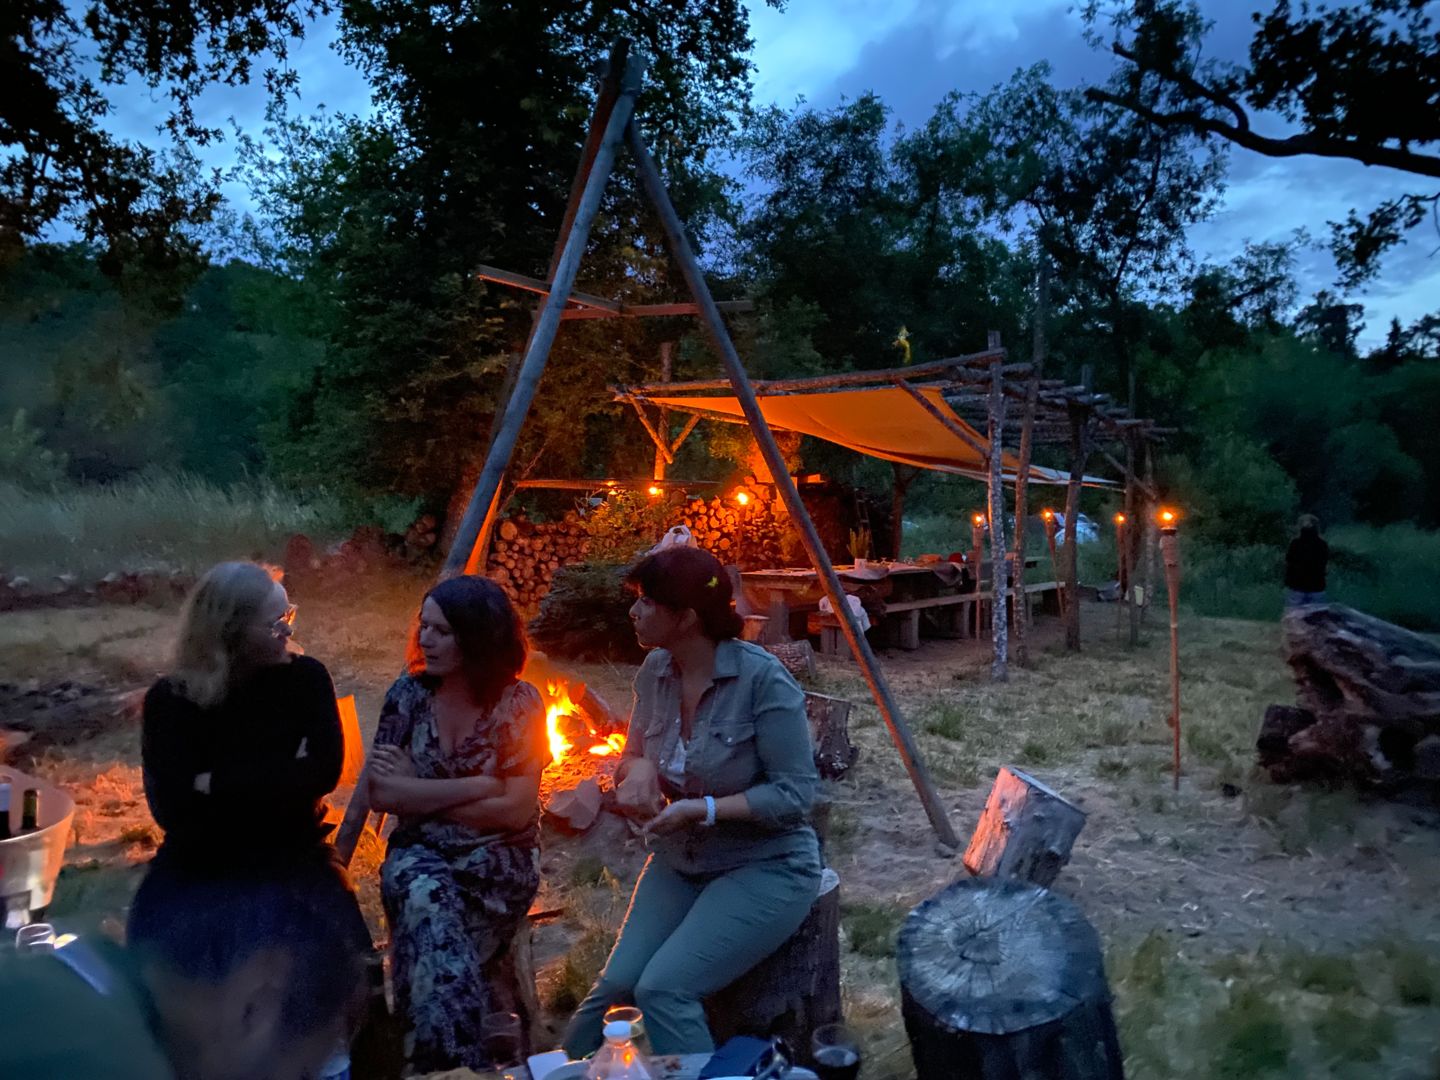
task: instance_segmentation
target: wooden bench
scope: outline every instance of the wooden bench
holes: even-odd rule
[[[939,616],[939,636],[962,637],[973,634],[974,621],[970,606],[978,602],[981,606],[980,625],[989,625],[988,606],[993,598],[990,589],[883,603],[882,624],[900,649],[919,649],[922,612]],[[810,615],[806,627],[820,638],[820,653],[827,655],[846,655],[847,649],[838,618],[832,613],[817,613]],[[1057,614],[1062,584],[1055,581],[1027,583],[1022,590],[1027,599],[1038,596],[1049,611]],[[1005,590],[1007,600],[1014,598],[1014,587]]]

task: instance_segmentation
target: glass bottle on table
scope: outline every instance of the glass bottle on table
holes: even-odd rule
[[[624,1020],[615,1020],[605,1024],[603,1031],[605,1043],[592,1060],[586,1072],[586,1080],[655,1080],[655,1075],[644,1055],[639,1051],[631,1040],[631,1024]]]
[[[608,1026],[612,1022],[621,1021],[630,1024],[630,1039],[638,1051],[648,1060],[654,1053],[644,1025],[643,1012],[637,1006],[617,1005],[609,1008],[604,1015],[604,1025]]]

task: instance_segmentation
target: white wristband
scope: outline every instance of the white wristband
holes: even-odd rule
[[[702,824],[708,828],[716,824],[716,802],[714,797],[710,795],[706,795],[703,797],[706,808],[706,814]]]

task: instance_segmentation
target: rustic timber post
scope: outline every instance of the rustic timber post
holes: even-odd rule
[[[667,341],[660,344],[661,374],[661,382],[670,382],[672,377],[672,364],[673,342]],[[657,443],[654,459],[653,478],[657,480],[664,480],[666,476],[666,452],[661,443]],[[659,410],[658,430],[664,443],[668,444],[669,434],[668,410],[662,405]]]
[[[1126,558],[1129,617],[1128,648],[1135,648],[1139,643],[1141,605],[1135,594],[1137,573],[1143,550],[1143,540],[1149,529],[1146,494],[1141,488],[1136,472],[1135,431],[1126,429],[1126,466],[1127,520],[1132,524],[1127,534]],[[1148,602],[1148,591],[1142,588],[1141,597]]]
[[[1178,639],[1178,601],[1180,573],[1176,515],[1171,511],[1161,510],[1160,515],[1160,545],[1164,562],[1170,613],[1170,661],[1172,708],[1170,716],[1173,738],[1173,783],[1175,790],[1179,789],[1181,741],[1180,682]]]
[[[1146,521],[1144,541],[1144,553],[1143,581],[1147,603],[1141,609],[1140,616],[1143,622],[1146,609],[1153,603],[1158,540],[1156,524],[1152,517],[1153,513],[1159,513],[1158,492],[1155,486],[1153,454],[1148,440],[1142,446],[1144,458],[1145,484],[1151,503],[1146,515]]]
[[[1002,445],[1004,410],[1002,359],[998,354],[991,364],[988,409],[989,460],[988,491],[992,571],[992,632],[993,654],[991,669],[992,681],[1002,682],[1008,680],[1008,610],[1006,600],[1008,547],[1005,540],[1005,518]],[[1000,349],[1000,334],[991,330],[987,346],[993,350]]]
[[[805,547],[844,634],[873,695],[931,823],[943,844],[955,849],[961,845],[908,728],[851,609],[845,593],[756,398],[755,391],[740,360],[655,163],[637,125],[632,120],[624,129],[643,185],[663,225],[669,246],[695,301],[714,348],[723,363],[737,399]]]
[[[979,641],[982,631],[982,602],[979,595],[983,588],[982,573],[984,554],[984,539],[986,515],[978,511],[972,514],[971,523],[971,543],[970,558],[975,580],[976,600],[974,606],[974,638]]]
[[[1066,551],[1065,570],[1068,605],[1065,611],[1067,650],[1079,651],[1081,647],[1079,612],[1077,530],[1080,494],[1088,452],[1088,408],[1071,403],[1068,407],[1071,435],[1072,466],[1067,488],[1064,516],[1064,546]]]
[[[1028,597],[1024,593],[1025,550],[1028,510],[1028,483],[1033,449],[1034,425],[1046,349],[1045,320],[1048,304],[1049,266],[1042,256],[1037,283],[1037,297],[1033,328],[1032,371],[1026,390],[1015,486],[1014,577],[1020,590],[1015,607],[1015,640],[1017,661],[1023,668],[1029,664],[1028,637],[1030,614]]]
[[[531,405],[574,282],[590,230],[633,109],[643,73],[643,61],[628,55],[628,47],[622,43],[614,52],[607,79],[619,80],[619,87],[559,258],[512,393],[486,462],[441,573],[443,578],[462,573],[487,518],[492,518],[499,501],[496,497]]]

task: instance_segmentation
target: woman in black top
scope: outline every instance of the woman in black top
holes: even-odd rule
[[[142,741],[143,783],[152,815],[165,833],[162,853],[190,864],[262,862],[322,850],[326,835],[321,800],[338,782],[343,758],[343,740],[333,685],[323,664],[287,649],[296,610],[268,569],[254,563],[230,562],[213,567],[198,583],[183,610],[173,670],[151,687],[144,701]]]
[[[1299,534],[1289,545],[1286,556],[1285,586],[1287,607],[1326,603],[1328,544],[1319,536],[1319,521],[1314,515],[1306,514],[1299,519]]]

